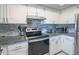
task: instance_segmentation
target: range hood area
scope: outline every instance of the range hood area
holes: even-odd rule
[[[46,18],[39,16],[35,16],[29,15],[28,14],[27,19],[32,19],[35,20],[33,19],[38,20],[46,20]]]

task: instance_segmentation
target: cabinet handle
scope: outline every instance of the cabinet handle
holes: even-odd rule
[[[6,22],[8,23],[8,18],[6,18]]]
[[[3,18],[4,23],[5,22],[5,18]]]

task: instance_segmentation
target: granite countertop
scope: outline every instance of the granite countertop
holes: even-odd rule
[[[22,36],[24,37],[20,36],[0,36],[0,45],[5,45],[14,44],[20,42],[27,41],[26,38],[27,37]]]
[[[75,37],[75,33],[46,33],[48,34],[43,34],[39,36],[37,36],[27,37],[28,39],[29,40],[42,38],[54,36],[61,35],[67,35],[73,37]]]
[[[73,37],[77,36],[76,35],[75,33],[49,33],[47,34],[51,37],[52,36],[63,35],[65,35]]]
[[[24,36],[0,36],[0,45],[7,45],[16,43],[21,42],[33,39],[45,38],[48,37],[60,35],[66,35],[70,36],[75,37],[75,33],[51,33],[47,34],[43,34],[39,36],[28,37]],[[26,39],[27,39],[28,40],[26,40]]]

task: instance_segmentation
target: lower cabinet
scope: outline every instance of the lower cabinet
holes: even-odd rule
[[[60,39],[59,39],[56,37],[50,37],[50,43],[49,50],[51,55],[55,54],[60,51],[61,47],[61,44]]]
[[[26,42],[22,42],[20,43],[15,44],[11,45],[8,45],[8,55],[27,55],[28,53],[28,43]]]
[[[50,48],[49,48],[51,56],[52,55],[56,55],[62,53],[66,54],[65,55],[69,54],[67,55],[73,55],[74,53],[74,37],[65,36],[63,35],[59,35],[61,36],[56,36],[50,37]]]
[[[9,51],[8,52],[9,55],[27,55],[28,51],[27,53],[27,48],[22,48],[20,49],[16,49]]]
[[[62,53],[63,54],[68,55],[66,54],[73,55],[74,53],[74,37],[72,37],[64,35],[60,35],[58,36],[51,36],[49,39],[49,51],[50,55],[57,55]],[[28,55],[28,42],[21,42],[17,43],[8,45],[1,46],[1,50],[2,48],[3,50],[1,54],[2,55]]]
[[[62,48],[63,46],[63,51],[64,51],[70,55],[73,55],[74,53],[74,38],[66,38],[61,40],[63,40],[62,44],[63,42]]]
[[[3,55],[28,55],[28,43],[26,42],[22,42],[13,44],[9,45],[0,47],[3,49],[2,54]]]

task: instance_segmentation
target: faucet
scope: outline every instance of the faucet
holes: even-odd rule
[[[20,35],[23,36],[24,36],[26,32],[26,28],[28,28],[20,25],[19,24],[18,28],[20,32]]]

